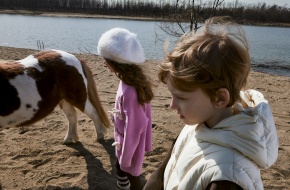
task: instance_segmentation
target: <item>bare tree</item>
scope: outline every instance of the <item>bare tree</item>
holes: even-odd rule
[[[195,32],[202,26],[198,25],[203,22],[204,19],[211,17],[215,15],[218,7],[225,1],[223,0],[209,0],[204,3],[200,0],[175,0],[173,8],[170,13],[165,13],[161,22],[156,23],[159,28],[168,35],[174,37],[178,37],[182,35],[193,31]]]

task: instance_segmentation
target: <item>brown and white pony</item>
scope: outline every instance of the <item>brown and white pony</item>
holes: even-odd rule
[[[98,140],[103,140],[106,128],[110,126],[110,122],[106,113],[103,109],[98,95],[92,73],[88,66],[73,55],[60,50],[46,50],[30,56],[18,61],[0,63],[0,127],[21,126],[29,125],[42,119],[52,112],[58,104],[69,121],[68,132],[64,139],[64,144],[75,142],[79,140],[77,132],[77,108],[93,120],[96,130]]]

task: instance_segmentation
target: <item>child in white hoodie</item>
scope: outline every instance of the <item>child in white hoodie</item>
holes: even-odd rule
[[[260,92],[253,90],[244,90],[250,70],[250,59],[248,45],[242,30],[239,26],[222,18],[215,17],[206,21],[203,30],[197,34],[189,34],[181,38],[177,44],[160,65],[159,79],[166,84],[172,95],[171,108],[176,110],[179,117],[186,124],[176,140],[168,155],[158,169],[151,176],[144,189],[189,190],[239,190],[262,190],[263,186],[260,173],[260,168],[268,168],[275,162],[278,156],[278,139],[272,114],[268,103]]]

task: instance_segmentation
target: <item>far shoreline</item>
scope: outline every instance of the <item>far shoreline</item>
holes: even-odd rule
[[[93,18],[112,19],[119,19],[134,20],[153,21],[162,21],[162,19],[147,17],[135,17],[123,16],[105,15],[101,15],[89,13],[70,12],[46,12],[38,11],[20,10],[0,10],[0,14],[14,14],[38,16],[58,17],[65,17],[84,18]]]
[[[64,17],[85,18],[92,18],[113,19],[121,19],[130,20],[151,21],[161,22],[165,21],[161,18],[143,17],[118,16],[110,15],[101,15],[89,13],[71,12],[44,12],[40,11],[20,10],[7,10],[9,9],[4,10],[0,9],[0,14],[15,14],[37,16],[59,17]],[[246,21],[239,21],[239,24],[244,25],[264,26],[275,27],[290,27],[290,23],[273,23],[275,22],[269,23],[270,22],[265,23],[249,21],[245,20]]]

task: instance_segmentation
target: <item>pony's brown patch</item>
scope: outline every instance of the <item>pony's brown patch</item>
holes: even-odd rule
[[[0,72],[1,76],[6,77],[4,78],[10,79],[14,78],[19,75],[24,74],[24,69],[23,65],[22,65],[17,62],[3,62],[5,63],[0,63]]]

